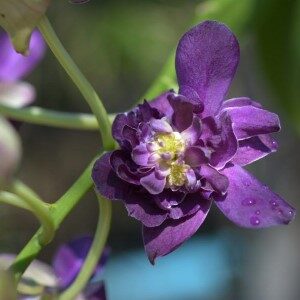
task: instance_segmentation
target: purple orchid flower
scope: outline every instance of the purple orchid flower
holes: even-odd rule
[[[33,32],[30,42],[29,55],[25,56],[17,53],[14,49],[10,41],[9,37],[5,32],[1,32],[0,37],[0,103],[16,107],[21,107],[29,104],[35,100],[35,90],[30,84],[20,81],[33,70],[43,57],[45,52],[46,47],[43,39],[40,33],[37,30]]]
[[[70,286],[78,274],[83,264],[91,246],[93,239],[89,236],[78,238],[60,247],[54,256],[52,267],[40,261],[34,261],[26,271],[23,276],[21,281],[18,286],[20,294],[19,300],[36,300],[40,299],[42,293],[50,296],[56,295]],[[106,247],[93,274],[89,283],[84,290],[75,300],[106,300],[106,295],[104,283],[102,280],[97,280],[101,277],[110,252],[110,248]],[[0,254],[0,269],[7,269],[14,260],[15,256],[10,254]]]
[[[53,262],[53,266],[54,272],[59,281],[59,286],[61,290],[66,289],[74,281],[78,274],[87,256],[93,241],[93,240],[90,236],[86,236],[74,240],[65,245],[61,246],[54,257]],[[94,283],[90,283],[84,291],[85,299],[89,300],[100,299],[98,300],[106,299],[105,293],[105,289],[103,281],[98,281]],[[106,263],[110,253],[110,249],[106,247],[103,252],[98,264],[91,278],[92,282],[94,277],[99,278],[102,274]]]
[[[127,113],[118,114],[113,124],[112,133],[121,149],[104,154],[95,164],[92,175],[97,191],[106,198],[113,200],[122,200],[130,216],[142,222],[145,249],[152,264],[157,257],[166,255],[178,247],[195,233],[204,221],[213,201],[227,218],[240,226],[250,228],[261,228],[281,224],[287,224],[294,218],[295,210],[280,197],[242,168],[243,167],[277,150],[277,144],[270,134],[279,131],[280,127],[278,116],[262,108],[260,104],[246,97],[236,98],[223,101],[235,73],[239,60],[239,45],[235,36],[225,25],[212,21],[206,21],[194,27],[181,38],[176,52],[176,69],[180,92],[169,91],[150,102],[145,102]]]
[[[30,53],[28,57],[25,57],[15,52],[7,34],[2,31],[0,35],[0,104],[4,104],[8,106],[17,107],[22,107],[30,104],[35,98],[35,90],[33,86],[26,82],[20,81],[23,77],[30,73],[37,64],[43,57],[45,50],[45,44],[39,32],[35,31],[32,36],[30,47]],[[18,136],[11,123],[0,116],[0,122],[1,126],[0,131],[0,184],[1,187],[8,184],[17,167],[21,157],[21,144]]]

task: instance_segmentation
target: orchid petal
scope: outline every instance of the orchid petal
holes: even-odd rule
[[[214,115],[218,112],[225,95],[230,85],[236,70],[239,60],[239,46],[237,40],[229,28],[224,25],[214,21],[206,21],[190,29],[181,39],[178,46],[176,56],[176,68],[178,80],[180,88],[179,93],[189,98],[191,93],[186,93],[188,87],[195,91],[199,96],[199,101],[203,101],[204,107],[203,116],[207,116]]]
[[[46,48],[45,43],[40,33],[36,29],[33,33],[31,37],[29,51],[29,56],[24,56],[20,54],[15,51],[7,34],[3,32],[0,36],[0,81],[15,81],[20,79],[29,74],[43,58]]]
[[[30,104],[35,100],[36,94],[35,89],[31,84],[24,82],[0,82],[0,104],[2,104],[10,107],[19,108],[26,106]]]
[[[198,229],[204,221],[209,211],[210,206],[211,202],[207,201],[195,214],[178,220],[174,220],[170,219],[165,222],[160,226],[151,228],[143,226],[143,238],[146,252],[151,263],[154,264],[156,258],[162,256],[166,255],[173,251],[177,248],[184,242],[192,236]]]
[[[227,112],[231,118],[233,125],[234,132],[236,136],[239,140],[262,134],[266,134],[276,132],[280,130],[280,124],[278,116],[274,113],[267,111],[263,109],[252,106],[244,106],[242,107],[238,107],[226,109],[226,113]]]
[[[157,194],[161,193],[164,189],[166,182],[166,178],[163,177],[163,178],[157,174],[158,173],[154,171],[152,172],[146,176],[141,178],[140,182],[141,184],[149,193],[154,195]]]
[[[107,152],[98,159],[95,164],[92,171],[92,177],[96,188],[99,193],[104,197],[111,200],[120,200],[124,199],[126,194],[127,194],[130,187],[128,183],[120,179],[113,170],[110,162],[110,158],[113,152]]]
[[[287,224],[292,221],[295,215],[295,209],[286,202],[278,195],[274,193],[266,186],[241,167],[236,165],[233,165],[225,169],[221,172],[229,179],[229,187],[228,187],[226,196],[218,196],[215,198],[215,202],[219,209],[224,213],[226,217],[239,226],[250,228],[263,228],[283,224]]]
[[[271,153],[275,152],[278,147],[276,140],[269,135],[258,135],[260,136],[255,136],[248,139],[242,140],[239,141],[239,146],[237,152],[231,161],[233,163],[238,165],[243,166],[247,165],[264,157]]]

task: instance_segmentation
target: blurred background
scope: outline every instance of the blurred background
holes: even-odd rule
[[[214,19],[225,23],[237,34],[241,47],[241,61],[228,98],[234,96],[248,96],[260,102],[267,108],[280,114],[283,129],[277,136],[280,146],[279,151],[252,165],[249,170],[299,210],[300,138],[300,0],[209,0],[205,1],[187,0],[91,1],[85,5],[73,5],[66,1],[53,1],[47,15],[68,51],[99,93],[110,113],[127,110],[144,94],[158,74],[183,33],[194,24],[206,19]],[[114,204],[113,220],[109,243],[112,248],[112,253],[105,275],[109,299],[178,300],[258,299],[271,300],[300,300],[300,222],[298,217],[289,226],[255,231],[238,228],[217,211],[213,209],[205,223],[195,236],[172,254],[158,260],[154,267],[150,265],[143,251],[140,224],[127,216],[122,204]],[[43,199],[52,202],[62,195],[83,170],[100,148],[98,133],[62,130],[23,124],[21,129],[24,157],[18,176],[39,193]],[[49,51],[44,60],[28,79],[39,90],[36,105],[62,111],[89,112],[88,108],[77,90]],[[80,235],[93,234],[97,220],[97,202],[92,191],[80,203],[64,222],[55,239],[39,256],[48,263],[58,245]],[[31,236],[38,225],[31,215],[6,206],[0,206],[0,251],[17,253]],[[175,73],[172,66],[170,74]]]

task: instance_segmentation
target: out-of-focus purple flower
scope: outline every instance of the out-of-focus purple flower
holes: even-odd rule
[[[93,241],[91,237],[86,236],[84,237],[78,238],[60,247],[54,256],[52,267],[49,266],[39,261],[34,261],[29,267],[24,274],[21,281],[18,286],[18,291],[20,295],[19,300],[36,300],[40,299],[41,295],[56,295],[69,287],[77,276],[85,260]],[[105,286],[103,281],[97,278],[101,278],[103,270],[109,255],[110,249],[106,247],[92,276],[89,283],[84,290],[75,300],[105,300],[106,298]],[[8,254],[0,254],[0,269],[8,269],[16,256]],[[95,276],[98,280],[93,280]]]
[[[169,91],[150,102],[145,102],[127,113],[118,114],[113,124],[112,134],[120,146],[119,150],[104,154],[95,164],[92,175],[98,192],[105,197],[112,200],[122,200],[131,216],[142,222],[145,249],[152,264],[156,257],[163,256],[174,250],[195,233],[205,219],[213,201],[231,221],[240,226],[251,228],[260,228],[289,223],[295,215],[295,210],[281,198],[247,172],[243,167],[277,150],[277,143],[269,134],[280,130],[279,116],[266,110],[258,103],[246,97],[236,98],[223,101],[235,73],[239,60],[239,47],[237,39],[225,25],[212,21],[206,21],[194,27],[181,38],[176,52],[176,69],[180,92]]]
[[[93,241],[91,237],[87,236],[80,238],[76,239],[60,247],[54,257],[53,262],[53,268],[56,275],[59,281],[59,285],[60,289],[64,289],[68,287],[74,281],[82,266],[89,251]],[[98,299],[105,299],[105,291],[103,282],[98,282],[87,286],[85,291],[86,299],[93,300],[93,295],[101,294],[103,297]],[[95,275],[100,276],[102,273],[110,252],[110,249],[106,247],[104,250],[100,260],[91,278],[91,281]]]
[[[9,1],[0,1],[0,13],[1,11],[0,26],[2,27],[7,31],[10,36],[11,41],[15,48],[18,53],[28,54],[29,50],[29,43],[32,33],[39,22],[45,13],[51,0],[11,0]]]
[[[35,90],[31,85],[20,81],[34,69],[44,56],[45,50],[46,48],[45,43],[41,35],[38,31],[34,31],[30,41],[29,56],[24,56],[15,52],[7,34],[5,32],[1,32],[0,39],[0,103],[17,107],[21,107],[30,104],[35,99]]]
[[[28,105],[34,101],[35,97],[35,89],[31,84],[21,81],[22,78],[27,75],[33,70],[43,57],[45,52],[45,44],[41,35],[37,30],[33,32],[30,44],[30,54],[26,57],[20,54],[16,53],[12,46],[8,36],[5,32],[1,32],[0,37],[0,104],[4,104],[8,106],[19,108]],[[19,138],[13,127],[8,121],[0,117],[0,188],[7,184],[8,184],[18,165],[21,155],[21,148]]]

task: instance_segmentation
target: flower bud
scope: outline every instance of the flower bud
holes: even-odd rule
[[[11,300],[17,300],[17,293],[13,277],[8,271],[2,270],[0,268],[0,299]]]
[[[28,54],[28,50],[30,38],[33,30],[36,26],[40,20],[43,15],[44,15],[49,4],[51,0],[0,0],[0,24],[9,34],[13,44],[16,51],[23,54]]]
[[[0,117],[0,189],[8,185],[19,163],[21,156],[21,144],[20,139],[18,135],[12,126],[4,119]]]

